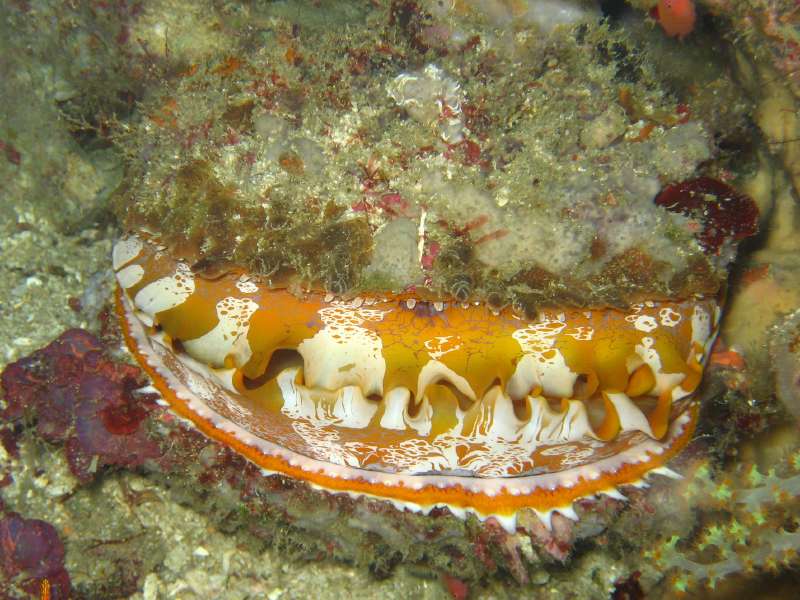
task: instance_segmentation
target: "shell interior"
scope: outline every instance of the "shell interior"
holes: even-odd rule
[[[648,472],[659,468],[690,439],[698,410],[693,397],[721,315],[714,299],[640,303],[627,310],[545,309],[533,320],[522,319],[509,310],[497,312],[483,305],[422,302],[409,297],[340,299],[311,292],[299,298],[285,290],[270,289],[237,270],[206,279],[147,239],[130,235],[117,243],[112,256],[119,286],[118,305],[128,345],[174,410],[194,423],[208,435],[229,444],[266,470],[298,478],[325,489],[387,499],[399,506],[421,510],[443,505],[458,515],[496,516],[508,526],[519,509],[529,508],[546,517],[554,508],[570,515],[573,500],[596,493],[615,494],[617,485],[636,483]]]

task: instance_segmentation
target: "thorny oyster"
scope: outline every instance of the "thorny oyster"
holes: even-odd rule
[[[273,43],[190,66],[145,101],[142,121],[119,139],[131,154],[127,186],[118,203],[128,234],[114,248],[119,307],[129,347],[173,408],[262,467],[330,490],[383,498],[416,511],[444,507],[458,515],[494,516],[513,532],[519,510],[530,509],[548,523],[553,510],[572,516],[572,501],[601,492],[618,498],[617,485],[638,483],[689,441],[697,416],[696,389],[720,320],[719,302],[737,241],[756,231],[757,211],[751,201],[698,169],[715,155],[712,136],[722,117],[705,120],[665,94],[657,75],[634,58],[622,38],[609,47],[606,29],[584,22],[543,35],[534,10],[513,29],[500,30],[490,16],[394,3],[350,29],[344,53],[336,31],[317,25],[279,23]]]

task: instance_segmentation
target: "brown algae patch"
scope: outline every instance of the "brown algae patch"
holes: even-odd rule
[[[652,203],[662,186],[714,170],[715,149],[711,129],[669,90],[626,34],[612,31],[593,16],[552,28],[525,18],[502,23],[457,8],[451,11],[396,2],[362,12],[344,31],[302,14],[267,14],[260,44],[246,34],[236,52],[191,65],[144,98],[139,122],[118,135],[118,143],[130,158],[126,181],[115,203],[126,227],[150,229],[178,254],[212,270],[230,264],[247,268],[270,284],[322,288],[337,294],[413,290],[416,295],[482,301],[532,312],[541,304],[624,305],[643,298],[670,298],[717,293],[731,253],[709,256],[695,239],[696,222]]]

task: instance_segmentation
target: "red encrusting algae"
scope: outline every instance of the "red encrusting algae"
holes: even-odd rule
[[[102,343],[90,333],[75,329],[66,332],[47,347],[8,366],[3,372],[0,381],[7,405],[0,413],[0,417],[11,423],[35,418],[38,433],[50,443],[65,443],[70,471],[82,482],[92,481],[101,467],[108,465],[135,467],[162,455],[158,444],[149,438],[144,426],[145,418],[155,405],[152,398],[133,392],[144,383],[137,368],[110,360],[106,355]]]
[[[759,210],[756,204],[751,198],[720,181],[709,177],[700,177],[664,187],[655,199],[655,203],[673,212],[681,213],[697,220],[701,228],[697,235],[698,240],[707,254],[718,254],[724,242],[737,242],[755,234],[758,229]]]
[[[70,578],[64,567],[65,550],[62,542],[55,528],[47,522],[36,519],[26,519],[15,513],[9,513],[0,520],[0,589],[0,598],[13,598],[11,585],[15,585],[37,598],[43,588],[48,590],[50,600],[59,600],[69,598],[71,586]]]

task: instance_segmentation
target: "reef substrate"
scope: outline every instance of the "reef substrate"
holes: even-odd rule
[[[247,544],[275,544],[297,559],[332,558],[366,566],[377,576],[387,575],[399,564],[413,565],[418,576],[446,576],[472,587],[485,585],[487,576],[511,576],[520,586],[541,582],[544,567],[560,565],[552,576],[568,578],[569,569],[580,569],[581,562],[568,562],[570,556],[591,556],[591,548],[603,553],[607,544],[619,549],[638,545],[631,537],[633,530],[642,544],[658,539],[660,527],[675,515],[657,513],[656,507],[664,504],[674,485],[669,478],[651,478],[652,490],[643,483],[622,488],[627,500],[605,496],[582,499],[574,504],[577,522],[555,513],[548,529],[532,511],[521,511],[515,532],[508,532],[496,519],[459,518],[439,508],[426,515],[400,510],[381,500],[323,492],[299,480],[279,475],[265,476],[261,469],[225,444],[206,438],[190,423],[178,418],[151,393],[140,390],[146,379],[139,369],[110,358],[120,342],[112,322],[103,340],[81,330],[69,330],[49,346],[9,366],[3,373],[2,388],[6,404],[2,437],[4,450],[17,462],[21,447],[55,443],[78,482],[76,489],[60,500],[68,503],[73,495],[100,493],[101,483],[124,471],[141,473],[172,496],[206,515],[216,526]],[[139,587],[150,562],[143,554],[155,551],[146,543],[136,544],[121,540],[127,550],[124,568],[114,561],[114,542],[107,546],[74,534],[67,539],[68,548],[77,553],[91,551],[94,560],[113,565],[101,584],[105,593],[130,593]],[[55,597],[58,565],[51,567],[16,566],[22,586],[31,586],[51,577]],[[130,489],[128,503],[148,502]],[[3,486],[14,486],[14,473],[6,472]],[[612,589],[614,581],[596,582],[598,589]]]
[[[260,33],[247,28],[227,52],[173,68],[161,86],[148,87],[136,118],[117,131],[114,139],[127,158],[126,175],[114,203],[124,229],[154,233],[176,258],[215,271],[233,264],[272,287],[313,288],[340,295],[413,292],[418,299],[476,301],[533,315],[539,307],[624,307],[637,302],[717,295],[724,283],[734,247],[730,243],[710,254],[694,234],[698,224],[693,216],[655,206],[651,200],[666,185],[706,176],[731,178],[716,141],[741,134],[748,106],[721,77],[699,85],[691,105],[649,61],[647,44],[621,29],[611,29],[587,3],[571,2],[563,13],[557,3],[497,8],[461,2],[447,9],[434,2],[389,2],[347,14],[331,11],[327,17],[346,26],[347,35],[300,8],[261,16],[271,26]]]
[[[19,458],[19,447],[38,439],[59,446],[82,490],[122,469],[139,471],[171,490],[174,496],[209,514],[212,521],[227,532],[271,543],[291,539],[287,549],[300,558],[330,557],[366,565],[378,575],[389,573],[400,561],[416,565],[420,573],[443,574],[474,584],[491,573],[507,572],[523,585],[542,564],[563,563],[578,540],[590,539],[612,522],[625,503],[608,497],[576,503],[577,523],[555,514],[548,530],[533,513],[520,515],[517,532],[509,533],[497,521],[455,518],[446,510],[436,510],[426,516],[398,510],[386,502],[323,492],[295,479],[276,475],[268,476],[229,447],[210,440],[158,402],[154,395],[139,391],[145,377],[137,368],[110,359],[108,348],[120,343],[112,337],[103,341],[82,330],[70,330],[47,347],[9,366],[3,373],[2,386],[5,401],[2,444],[10,456]],[[10,554],[6,561],[13,573],[26,589],[48,578],[55,586],[57,569],[25,563],[15,567]],[[136,571],[118,579],[118,593],[138,580]],[[141,557],[132,554],[126,564],[140,564]],[[632,501],[636,504],[642,492],[630,489]],[[3,486],[13,485],[13,476],[6,472]]]

